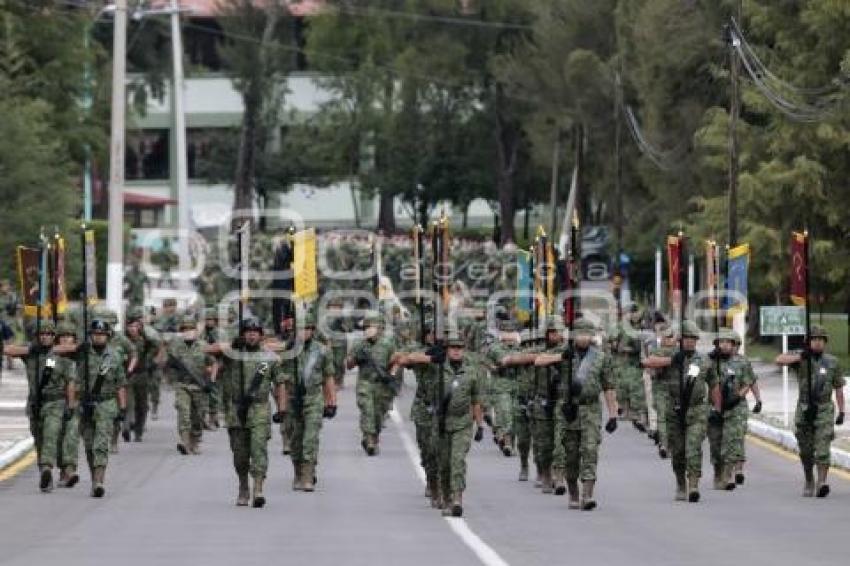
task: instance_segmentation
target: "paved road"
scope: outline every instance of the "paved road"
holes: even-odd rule
[[[844,479],[833,478],[833,493],[827,501],[801,499],[797,464],[753,443],[749,446],[748,485],[733,493],[704,491],[704,501],[698,505],[672,502],[673,488],[669,462],[659,460],[646,439],[626,427],[604,440],[598,494],[600,508],[592,513],[567,511],[565,498],[541,495],[528,483],[516,482],[517,460],[501,457],[488,439],[472,451],[465,520],[444,519],[427,506],[422,487],[403,440],[412,430],[409,423],[390,423],[379,458],[366,458],[359,447],[352,387],[341,393],[342,409],[337,419],[325,424],[318,491],[313,495],[290,491],[291,465],[280,453],[277,435],[267,491],[269,505],[261,510],[234,507],[235,484],[224,432],[208,433],[202,457],[178,457],[169,410],[153,425],[145,443],[125,445],[110,465],[105,500],[89,499],[87,479],[73,490],[44,495],[37,492],[33,468],[0,485],[0,564],[22,565],[61,563],[65,566],[100,564],[145,565],[153,564],[262,565],[276,563],[349,566],[393,564],[469,566],[488,559],[490,564],[534,565],[569,564],[747,564],[834,564],[848,555],[840,534],[850,502],[850,486]],[[399,403],[403,417],[409,405],[409,388]]]

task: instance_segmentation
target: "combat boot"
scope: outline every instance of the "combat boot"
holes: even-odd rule
[[[201,438],[198,436],[190,435],[189,449],[189,453],[193,455],[200,455],[201,453],[200,444]]]
[[[567,488],[569,495],[568,509],[580,509],[579,492],[578,480],[567,480]]]
[[[188,432],[181,432],[180,435],[180,439],[177,445],[177,449],[180,454],[185,456],[189,454],[191,443],[190,436]]]
[[[528,482],[529,471],[528,464],[528,458],[521,460],[521,467],[518,479],[518,481],[523,482]]]
[[[803,465],[805,482],[804,484],[803,497],[814,497],[815,487],[813,465],[804,463]]]
[[[544,468],[542,475],[542,494],[551,494],[554,492],[551,475],[551,468]]]
[[[281,432],[282,444],[282,455],[291,455],[291,444],[287,434]]]
[[[566,492],[566,485],[565,485],[563,472],[559,470],[553,470],[553,478],[554,494],[558,496],[563,496]]]
[[[301,462],[293,461],[294,477],[293,475],[292,491],[298,491],[303,489],[301,471],[302,473],[302,466]]]
[[[581,498],[581,508],[586,511],[590,511],[596,508],[597,505],[594,499],[593,493],[595,484],[595,480],[587,480],[583,482]]]
[[[150,414],[153,421],[157,421],[158,419],[158,404],[154,403],[151,408]]]
[[[692,503],[699,502],[700,498],[699,485],[699,476],[693,472],[688,475],[688,501]]]
[[[259,476],[254,477],[253,488],[253,508],[261,508],[265,505],[266,501],[263,492],[263,488],[264,478]]]
[[[736,483],[732,474],[733,466],[731,465],[724,465],[722,475],[724,483],[724,489],[727,491],[733,491],[736,487]]]
[[[131,438],[130,431],[131,430],[127,427],[126,427],[122,429],[121,434],[122,438],[125,442],[129,443]]]
[[[675,471],[676,479],[676,486],[675,501],[687,501],[687,488],[685,475],[684,471]]]
[[[250,490],[248,476],[247,474],[239,474],[238,479],[239,483],[238,492],[236,503],[237,506],[248,506],[250,497]]]
[[[439,509],[441,506],[442,497],[441,495],[439,486],[437,481],[435,481],[431,497],[430,504],[433,509]]]
[[[462,495],[459,493],[453,496],[451,504],[451,516],[456,518],[462,517],[463,513],[462,500]]]
[[[659,457],[662,459],[667,459],[668,455],[668,453],[666,447],[660,444],[659,443],[658,451]]]
[[[713,490],[723,490],[725,487],[725,483],[723,475],[723,466],[716,463],[713,467],[714,474],[713,479]]]
[[[315,490],[314,479],[314,465],[311,463],[304,463],[302,466],[302,487],[303,491],[308,492],[312,492]]]
[[[503,439],[503,443],[501,445],[502,452],[505,457],[511,457],[513,454],[513,440],[510,434],[506,434]]]
[[[375,439],[375,435],[367,435],[365,442],[364,448],[368,456],[375,456],[377,453],[377,445]]]
[[[535,488],[542,488],[543,485],[542,480],[542,469],[540,465],[536,463],[536,479],[534,485]]]
[[[52,466],[41,466],[40,479],[39,485],[40,489],[43,493],[50,493],[53,489],[53,483]]]
[[[105,468],[102,466],[98,466],[93,469],[93,478],[92,497],[98,498],[102,498],[105,494],[104,482],[105,474]]]
[[[830,492],[830,486],[826,483],[829,469],[829,465],[823,464],[817,464],[817,487],[816,496],[819,498],[824,498],[828,496]]]
[[[72,465],[69,465],[65,467],[63,472],[65,477],[64,487],[69,488],[73,488],[79,481],[79,476],[76,470],[76,467]]]

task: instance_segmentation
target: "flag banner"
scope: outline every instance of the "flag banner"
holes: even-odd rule
[[[750,260],[750,248],[749,244],[743,244],[729,250],[728,255],[727,292],[728,299],[726,303],[727,315],[730,316],[741,313],[746,313],[748,308],[748,271]]]
[[[272,300],[272,307],[273,315],[276,325],[285,318],[291,317],[294,311],[293,310],[291,299],[283,296],[285,293],[293,291],[293,280],[291,271],[293,259],[292,244],[291,237],[287,234],[279,240],[275,250],[272,270],[276,275],[271,284],[272,289],[279,292]]]
[[[532,305],[532,298],[530,295],[530,291],[532,283],[532,253],[520,249],[517,253],[517,295],[518,299],[516,305],[518,319],[522,322],[526,322],[531,319]]]
[[[720,266],[719,249],[717,243],[713,241],[706,241],[706,284],[709,297],[709,308],[713,311],[717,311],[720,306],[718,292],[721,286],[720,275]]]
[[[42,279],[41,275],[42,253],[39,248],[30,248],[22,246],[17,246],[17,265],[21,299],[24,307],[24,315],[28,317],[33,317],[37,316],[38,310],[38,305],[42,298]]]
[[[680,257],[681,239],[677,236],[668,236],[667,243],[668,267],[668,275],[669,295],[672,299],[681,289],[682,283],[680,275],[681,274],[680,265]]]
[[[294,293],[297,299],[312,300],[318,295],[318,283],[316,259],[317,247],[316,232],[313,228],[296,233],[293,238],[294,244],[293,264],[294,274]]]
[[[56,315],[62,315],[67,311],[68,301],[66,283],[66,271],[65,267],[66,249],[65,239],[58,235],[54,241],[55,245],[53,250],[54,256],[54,261],[52,275],[52,300],[56,307]]]
[[[790,298],[793,305],[800,306],[806,306],[807,302],[807,281],[806,272],[808,268],[807,262],[808,258],[807,248],[808,244],[808,235],[800,232],[793,232],[791,239],[791,269]]]
[[[84,234],[84,240],[85,244],[84,251],[84,268],[86,275],[86,295],[89,306],[97,304],[98,300],[97,292],[96,261],[95,234],[95,230],[86,230]]]

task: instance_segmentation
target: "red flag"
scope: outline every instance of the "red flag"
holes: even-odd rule
[[[668,236],[667,242],[668,268],[669,295],[671,298],[675,296],[677,291],[680,291],[682,283],[680,276],[680,256],[681,238],[676,236]]]
[[[808,237],[807,233],[793,232],[791,240],[791,273],[790,294],[791,302],[795,305],[804,307],[807,303],[807,290],[808,250]]]

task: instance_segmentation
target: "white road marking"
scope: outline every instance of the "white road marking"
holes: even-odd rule
[[[471,529],[463,518],[444,517],[451,529],[478,558],[484,566],[509,566],[507,562],[491,547],[487,544]],[[415,470],[417,476],[422,484],[426,485],[426,476],[419,462],[418,448],[406,429],[402,418],[395,404],[390,413],[391,418],[398,428],[403,446]]]

